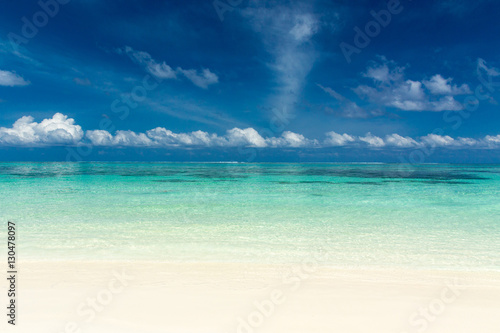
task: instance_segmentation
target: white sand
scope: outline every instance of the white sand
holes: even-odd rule
[[[301,265],[281,265],[229,264],[225,263],[201,264],[98,262],[20,262],[17,326],[12,327],[6,323],[6,279],[1,282],[2,317],[0,332],[58,333],[67,332],[126,333],[131,332],[194,333],[271,332],[275,333],[314,332],[381,332],[385,333],[420,332],[467,332],[500,333],[500,273],[375,270],[356,270],[308,267]]]

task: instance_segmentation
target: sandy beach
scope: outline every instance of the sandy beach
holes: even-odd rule
[[[13,327],[2,320],[2,332],[59,333],[68,332],[228,332],[396,332],[497,332],[500,325],[500,272],[476,272],[338,269],[307,264],[275,265],[216,263],[93,262],[62,261],[58,262],[32,262],[20,262],[17,326]],[[6,280],[2,280],[2,294],[6,293]]]

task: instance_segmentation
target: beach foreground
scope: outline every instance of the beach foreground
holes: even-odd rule
[[[2,321],[3,332],[107,332],[287,332],[479,332],[497,332],[500,325],[500,272],[481,272],[341,269],[319,266],[314,263],[267,265],[235,263],[185,263],[125,262],[31,261],[20,263],[17,325],[13,328]],[[4,279],[1,286],[4,295],[7,286]]]

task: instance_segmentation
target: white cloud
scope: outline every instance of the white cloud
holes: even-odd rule
[[[142,51],[137,51],[130,47],[128,45],[122,49],[118,49],[118,52],[123,52],[129,56],[132,60],[145,67],[148,72],[154,76],[161,79],[176,79],[176,72],[168,65],[164,61],[163,63],[159,63],[154,60],[149,53]]]
[[[415,140],[410,137],[404,137],[397,134],[393,134],[386,136],[385,141],[385,143],[390,146],[393,146],[405,148],[418,146],[418,144]]]
[[[218,76],[210,71],[209,69],[203,69],[202,73],[200,75],[196,70],[190,69],[192,70],[184,70],[179,68],[178,71],[183,74],[194,84],[199,87],[203,89],[207,89],[209,85],[213,84],[218,83]]]
[[[146,134],[142,133],[136,133],[132,131],[117,131],[114,136],[108,132],[104,130],[90,130],[86,132],[86,137],[93,145],[98,146],[151,146],[155,144]]]
[[[280,137],[264,137],[252,128],[233,128],[220,136],[215,133],[210,133],[202,131],[195,131],[187,133],[175,133],[163,127],[158,127],[143,133],[137,133],[132,131],[120,130],[112,134],[104,130],[88,130],[84,133],[81,127],[75,124],[75,120],[58,112],[51,118],[45,119],[38,123],[30,116],[25,116],[17,120],[11,128],[0,127],[0,146],[33,146],[75,145],[89,143],[95,146],[122,147],[205,147],[243,147],[266,148],[305,148],[346,147],[389,148],[404,148],[439,147],[480,149],[500,149],[500,135],[493,136],[489,135],[479,139],[463,137],[454,138],[445,135],[429,134],[416,139],[394,133],[382,138],[369,133],[364,136],[354,136],[346,133],[340,134],[333,131],[325,133],[325,138],[321,143],[315,139],[310,139],[299,133],[288,131],[283,132]]]
[[[389,61],[384,57],[379,57],[383,64],[375,64],[367,69],[366,73],[361,74],[365,77],[373,79],[375,82],[384,83],[388,83],[398,81],[402,79],[405,68],[403,67],[396,66],[393,61]],[[390,64],[392,68],[390,70],[389,66]]]
[[[311,140],[304,137],[303,135],[289,131],[286,131],[282,133],[281,137],[277,138],[270,138],[266,139],[266,141],[270,147],[281,147],[279,148],[286,147],[296,148],[303,147],[315,147],[319,145],[319,142],[316,140]]]
[[[485,144],[490,147],[495,146],[500,146],[500,135],[492,136],[489,135],[484,138],[484,140]]]
[[[473,147],[479,144],[480,143],[476,140],[471,138],[463,138],[461,137],[456,141],[459,146],[465,147],[470,146],[468,147]]]
[[[137,51],[130,47],[128,45],[122,49],[118,49],[117,52],[126,54],[134,61],[145,68],[149,73],[159,79],[176,79],[179,74],[183,75],[195,85],[203,89],[207,89],[209,85],[218,83],[218,76],[208,69],[203,69],[200,74],[199,72],[193,69],[183,69],[179,67],[175,70],[164,62],[160,63],[153,59],[149,53],[142,51]]]
[[[494,136],[489,136],[489,135],[485,137],[486,140],[490,142],[500,143],[500,135]]]
[[[169,66],[164,62],[160,64],[161,63],[156,63],[154,62],[147,65],[147,70],[154,76],[161,79],[175,79],[177,76],[175,71]]]
[[[436,74],[428,81],[424,80],[423,83],[428,90],[433,94],[438,95],[454,95],[471,94],[472,92],[467,84],[463,84],[459,87],[456,85],[451,86],[452,78],[444,79],[440,74]]]
[[[439,147],[455,145],[456,141],[452,137],[448,136],[443,136],[435,134],[428,134],[428,135],[421,138],[421,141],[425,144],[432,147]]]
[[[394,62],[388,61],[382,57],[382,64],[371,65],[363,76],[373,80],[374,86],[361,85],[353,89],[359,97],[368,99],[372,103],[388,107],[392,107],[406,111],[457,111],[463,109],[463,105],[456,100],[453,96],[473,93],[465,83],[459,86],[452,84],[452,78],[445,79],[439,74],[434,75],[430,80],[417,81],[404,78],[404,67],[397,67]]]
[[[327,139],[325,139],[324,144],[326,146],[343,146],[353,142],[357,140],[354,137],[344,133],[345,134],[339,134],[333,131],[326,133]]]
[[[364,142],[368,144],[369,146],[374,147],[382,147],[386,145],[383,139],[379,137],[375,136],[370,133],[367,133],[365,137],[359,137],[359,140]]]
[[[240,129],[236,128],[229,130],[222,136],[201,131],[186,133],[175,133],[164,128],[159,127],[144,133],[137,133],[130,131],[117,131],[114,136],[104,130],[86,131],[86,138],[93,144],[97,146],[124,146],[177,147],[242,147],[267,148],[313,148],[350,146],[361,147],[365,145],[371,148],[393,147],[400,148],[441,147],[474,148],[495,148],[500,147],[500,136],[487,136],[483,139],[463,138],[462,137],[455,139],[449,136],[443,136],[435,134],[429,134],[417,140],[394,133],[383,138],[368,133],[364,136],[357,137],[345,133],[341,134],[332,131],[325,134],[326,138],[322,143],[314,139],[308,139],[302,134],[286,131],[279,137],[272,137],[264,138],[253,128]]]
[[[51,119],[45,119],[39,123],[34,122],[34,118],[30,116],[25,116],[19,119],[14,123],[12,128],[0,127],[0,145],[9,146],[27,146],[50,145],[59,145],[76,144],[81,141],[84,135],[83,131],[79,125],[75,125],[75,121],[60,113],[56,113]]]
[[[339,101],[343,101],[347,99],[346,98],[340,94],[338,93],[334,90],[328,87],[325,87],[320,84],[317,84],[318,88],[319,87],[325,92],[332,97]]]
[[[462,109],[463,109],[463,105],[457,101],[451,96],[445,96],[438,100],[429,102],[430,108],[430,110],[439,112],[440,111],[458,111]]]
[[[189,133],[182,133],[178,134],[164,128],[159,127],[154,129],[147,132],[147,136],[157,144],[163,146],[187,146],[191,145],[198,146],[205,146],[207,147],[221,145],[224,139],[220,139],[216,134],[210,134],[206,132],[200,131],[193,132]]]
[[[0,86],[7,86],[11,87],[18,86],[25,86],[30,84],[30,82],[25,80],[24,78],[14,72],[8,71],[0,70]]]
[[[290,31],[290,33],[297,41],[301,42],[306,41],[312,37],[316,33],[318,29],[318,25],[316,19],[310,14],[301,14],[303,15],[298,15],[294,17],[295,22],[293,27]]]
[[[255,129],[251,128],[244,129],[234,128],[234,129],[227,131],[226,137],[229,146],[242,146],[263,147],[268,146],[265,140]]]
[[[285,109],[292,114],[306,81],[307,76],[311,70],[318,56],[312,38],[319,30],[319,22],[317,17],[312,11],[308,3],[296,3],[289,6],[272,4],[262,0],[251,1],[248,7],[240,12],[248,20],[252,28],[261,36],[263,44],[274,59],[269,65],[275,76],[276,86],[276,92],[271,96],[270,104],[275,108]]]
[[[85,136],[90,140],[93,145],[98,146],[109,146],[113,145],[113,136],[108,132],[104,130],[87,130]]]
[[[486,72],[488,76],[494,76],[492,77],[500,76],[500,70],[499,70],[496,68],[492,67],[488,67],[486,62],[484,59],[480,58],[478,58],[477,63],[477,70],[479,73],[481,69],[482,70]]]
[[[151,146],[153,143],[151,139],[146,136],[143,132],[138,134],[132,131],[117,131],[113,139],[113,144],[120,146]]]

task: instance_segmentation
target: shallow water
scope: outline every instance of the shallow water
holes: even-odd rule
[[[377,267],[480,270],[500,270],[500,165],[424,165],[412,166],[389,164],[215,164],[175,163],[0,163],[1,221],[14,220],[18,226],[19,258],[34,260],[120,260],[211,261],[281,263],[308,261],[340,267]]]

